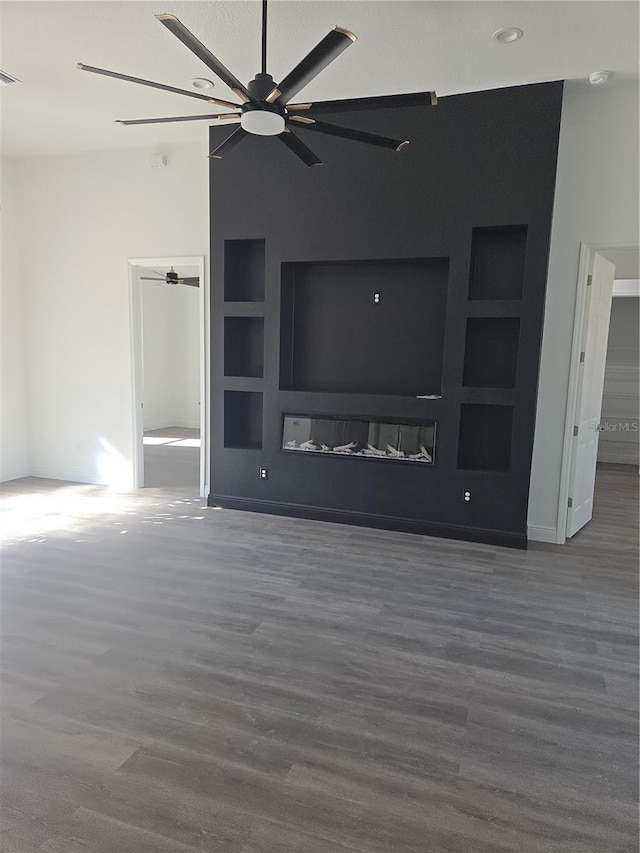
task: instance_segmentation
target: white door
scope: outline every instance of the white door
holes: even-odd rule
[[[594,259],[591,283],[587,288],[584,331],[582,340],[579,385],[573,443],[566,536],[571,537],[592,519],[595,478],[606,359],[615,265],[596,253]]]

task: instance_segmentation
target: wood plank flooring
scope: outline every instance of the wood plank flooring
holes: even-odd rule
[[[2,497],[5,537],[2,565],[2,800],[0,848],[4,853],[533,853],[630,853],[637,850],[637,585],[637,471],[608,465],[599,470],[595,520],[566,546],[534,545],[527,552],[342,526],[206,508],[186,490],[147,489],[121,495],[96,487],[31,480],[5,484]]]

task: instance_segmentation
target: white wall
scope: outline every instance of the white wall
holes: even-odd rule
[[[23,233],[26,330],[29,356],[31,439],[31,470],[34,475],[124,486],[131,486],[133,443],[128,257],[208,255],[208,152],[205,143],[164,148],[169,163],[165,169],[149,167],[149,148],[30,159],[19,162],[24,221],[29,224]]]
[[[175,323],[173,373],[174,399],[174,420],[172,425],[199,428],[200,422],[200,383],[199,318],[199,295],[197,287],[174,287],[172,291],[174,300],[174,313]]]
[[[569,83],[565,87],[549,266],[529,510],[529,537],[556,542],[561,466],[580,243],[602,246],[624,243],[637,244],[639,227],[638,214],[638,83],[614,81],[600,89],[585,84]]]
[[[24,338],[23,284],[18,236],[19,232],[19,222],[18,165],[16,160],[3,157],[0,163],[0,399],[0,481],[26,476],[29,472],[27,379]]]
[[[151,282],[141,282],[142,303],[143,353],[143,426],[145,431],[173,425],[174,396],[173,343],[173,325],[172,321],[173,291],[169,286],[155,287]]]
[[[197,288],[185,286],[156,286],[150,282],[141,282],[142,292],[144,385],[143,425],[146,431],[172,426],[199,428],[200,367],[199,360],[199,296]]]

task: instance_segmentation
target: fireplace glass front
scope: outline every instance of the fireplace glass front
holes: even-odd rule
[[[286,451],[371,459],[406,463],[433,464],[435,444],[435,421],[396,423],[358,418],[332,417],[284,414],[282,449]]]

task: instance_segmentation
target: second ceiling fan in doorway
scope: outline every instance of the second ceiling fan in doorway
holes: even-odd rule
[[[140,276],[140,280],[147,281],[153,281],[169,285],[183,285],[195,287],[199,287],[199,277],[180,277],[176,272],[172,265],[169,271],[164,276],[160,273],[156,273],[156,276],[152,277],[148,276]]]

